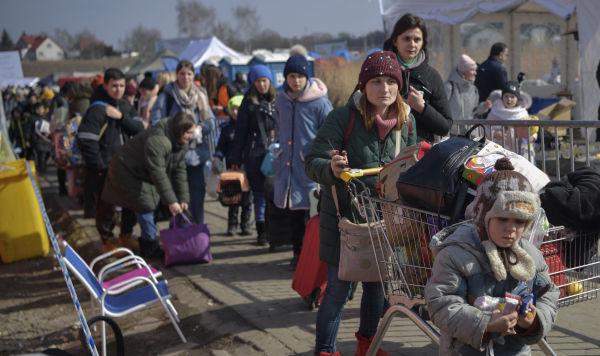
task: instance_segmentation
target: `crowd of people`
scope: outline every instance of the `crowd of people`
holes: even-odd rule
[[[250,235],[253,214],[257,245],[277,246],[285,239],[294,247],[289,269],[294,270],[298,262],[313,191],[320,188],[320,258],[328,265],[326,292],[317,314],[315,354],[336,355],[336,339],[343,309],[352,293],[352,283],[338,279],[340,247],[339,218],[352,216],[350,199],[339,177],[344,169],[381,167],[392,160],[399,150],[422,140],[433,142],[456,131],[452,121],[485,116],[502,120],[529,119],[518,82],[508,80],[504,66],[509,48],[504,43],[493,44],[489,58],[479,66],[468,55],[462,55],[446,82],[428,62],[428,33],[424,19],[408,14],[399,19],[381,51],[369,54],[363,62],[354,91],[345,106],[333,109],[325,82],[309,76],[308,61],[303,54],[291,54],[284,67],[284,83],[279,89],[268,66],[252,65],[246,79],[238,76],[229,84],[217,66],[205,64],[198,74],[191,61],[179,61],[174,77],[146,75],[139,83],[113,67],[90,83],[65,83],[57,94],[50,87],[6,90],[3,97],[10,126],[10,138],[19,156],[35,160],[38,171],[42,174],[51,155],[58,166],[59,194],[80,196],[86,217],[94,217],[105,251],[120,246],[138,249],[144,258],[161,257],[163,252],[157,238],[157,216],[189,213],[193,222],[203,224],[207,168],[245,171],[251,190],[244,194],[240,204],[229,208],[227,235]],[[539,200],[527,180],[505,162],[479,186],[475,200],[467,209],[474,221],[442,230],[434,240],[437,257],[425,293],[433,322],[442,330],[441,354],[478,354],[487,351],[511,354],[527,354],[530,345],[546,335],[555,318],[558,293],[549,278],[546,264],[538,251],[520,239],[539,207]],[[470,300],[485,295],[497,296],[511,290],[519,282],[526,282],[536,287],[551,286],[528,315],[479,310]],[[363,282],[357,355],[365,355],[386,307],[381,282]],[[266,155],[272,156],[272,176],[262,169]],[[536,132],[512,133],[533,142]],[[141,235],[137,241],[131,236],[135,223],[140,225]],[[117,213],[121,215],[118,238],[114,233]],[[363,179],[367,186],[374,189],[375,177]]]

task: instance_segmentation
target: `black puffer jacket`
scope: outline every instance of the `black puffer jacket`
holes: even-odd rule
[[[107,169],[112,156],[119,147],[123,145],[126,140],[139,132],[143,131],[143,125],[141,121],[133,119],[132,114],[133,113],[131,105],[124,99],[116,100],[112,99],[101,86],[99,87],[91,100],[91,105],[87,110],[78,129],[78,141],[82,154],[86,168],[96,170],[100,170]],[[106,114],[106,104],[116,107],[123,114],[122,118],[118,120],[110,118]],[[107,125],[103,133],[101,131],[105,122]]]
[[[425,59],[421,64],[411,69],[403,69],[403,82],[402,95],[406,100],[409,90],[409,86],[424,92],[425,107],[422,113],[411,111],[415,118],[417,129],[417,136],[430,142],[434,142],[434,135],[444,136],[447,135],[451,128],[453,123],[443,81],[437,70],[428,64],[427,52],[425,52]]]
[[[540,200],[548,218],[549,222],[556,226],[561,225],[583,232],[600,232],[600,174],[591,168],[587,167],[582,167],[564,177],[560,182],[552,182],[547,184],[540,196]]]

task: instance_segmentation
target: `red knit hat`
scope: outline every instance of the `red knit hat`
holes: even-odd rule
[[[367,82],[372,79],[381,76],[387,76],[393,78],[397,81],[399,89],[401,88],[403,83],[402,76],[402,70],[398,62],[394,53],[390,51],[379,51],[368,55],[362,65],[357,86],[363,92]]]

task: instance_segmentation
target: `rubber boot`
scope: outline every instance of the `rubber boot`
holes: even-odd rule
[[[265,229],[265,222],[256,222],[257,240],[257,245],[260,246],[265,246],[267,243],[267,241]]]
[[[369,348],[373,339],[373,336],[368,338],[361,335],[357,332],[354,334],[358,341],[355,356],[362,356],[366,355]],[[376,352],[376,356],[389,356],[389,354],[381,349],[380,347]]]

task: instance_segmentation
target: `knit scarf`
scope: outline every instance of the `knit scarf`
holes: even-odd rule
[[[397,124],[398,120],[397,116],[394,112],[389,114],[387,119],[384,120],[378,113],[375,117],[375,122],[377,127],[379,139],[383,141],[391,131]]]
[[[182,111],[190,114],[196,117],[196,108],[201,115],[198,119],[202,120],[211,116],[208,111],[209,109],[208,100],[205,94],[194,85],[187,91],[180,89],[175,82],[167,84],[166,90],[174,99]]]

